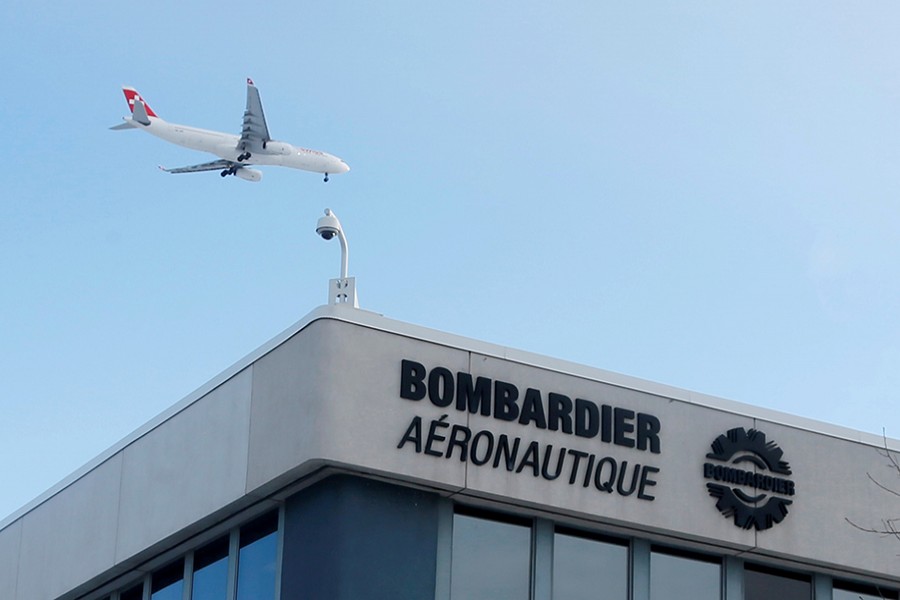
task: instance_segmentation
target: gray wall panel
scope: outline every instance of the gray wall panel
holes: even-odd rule
[[[758,545],[761,550],[771,553],[804,556],[809,560],[850,566],[861,571],[900,574],[900,544],[896,538],[863,532],[848,523],[847,518],[862,526],[883,528],[881,519],[900,517],[900,503],[895,495],[881,489],[869,479],[868,473],[900,492],[900,477],[890,466],[881,449],[858,443],[830,438],[783,425],[760,422],[756,425],[784,450],[784,459],[789,461],[793,472],[791,477],[796,483],[796,494],[788,515],[780,525],[758,534]]]
[[[113,566],[114,562],[119,483],[122,465],[121,455],[116,455],[68,487],[64,492],[53,497],[26,515],[22,523],[22,538],[17,600],[42,600],[54,598]]]
[[[247,460],[246,454],[249,426],[249,409],[252,371],[249,367],[125,449],[122,483],[122,497],[116,558],[121,561],[240,498],[244,495]]]
[[[424,401],[416,402],[400,398],[400,360],[407,356],[441,364],[453,370],[468,370],[468,353],[406,337],[389,334],[332,320],[320,320],[255,364],[248,492],[288,473],[312,459],[325,460],[428,482],[445,488],[458,489],[464,485],[466,465],[458,460],[423,460],[408,447],[400,451],[397,446],[412,418],[419,414],[425,425],[449,411]]]
[[[323,363],[329,359],[324,348],[318,346],[325,325],[320,321],[312,324],[257,361],[254,366],[247,480],[246,491],[251,492],[304,463],[308,459],[317,455],[323,430],[323,387],[325,383],[320,375]]]
[[[19,521],[0,531],[0,598],[11,599],[16,599],[17,576],[20,562],[19,558],[21,541],[22,522]]]

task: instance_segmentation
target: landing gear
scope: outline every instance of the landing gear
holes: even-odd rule
[[[229,175],[236,175],[237,171],[237,167],[233,166],[228,168],[227,168],[220,172],[220,176],[224,178],[225,177]]]
[[[249,159],[251,157],[251,153],[249,152],[244,152],[237,157],[237,162],[242,162]]]
[[[324,180],[324,181],[326,184],[329,180],[328,173],[325,173]]]

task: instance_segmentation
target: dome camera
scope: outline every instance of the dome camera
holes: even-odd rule
[[[325,240],[330,240],[341,232],[341,226],[339,221],[332,211],[329,209],[325,209],[325,216],[321,217],[318,221],[316,229],[316,233],[320,235]]]

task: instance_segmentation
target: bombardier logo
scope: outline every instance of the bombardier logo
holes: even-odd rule
[[[717,499],[716,507],[726,518],[733,517],[735,526],[745,529],[767,530],[783,520],[788,513],[788,506],[792,504],[795,493],[795,483],[787,477],[792,474],[789,464],[782,459],[783,451],[773,442],[768,441],[764,433],[754,429],[735,428],[720,436],[711,444],[712,452],[705,456],[716,463],[706,462],[703,467],[704,478],[710,481],[706,485],[710,496]]]

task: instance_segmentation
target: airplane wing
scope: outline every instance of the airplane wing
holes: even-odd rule
[[[252,151],[259,148],[264,148],[266,143],[271,140],[264,115],[259,92],[252,80],[247,78],[247,97],[246,108],[244,113],[241,137],[239,147],[244,150]]]
[[[161,166],[160,169],[166,172],[174,174],[200,172],[231,168],[231,167],[240,166],[238,163],[226,160],[218,160],[211,162],[178,168],[168,169]]]

